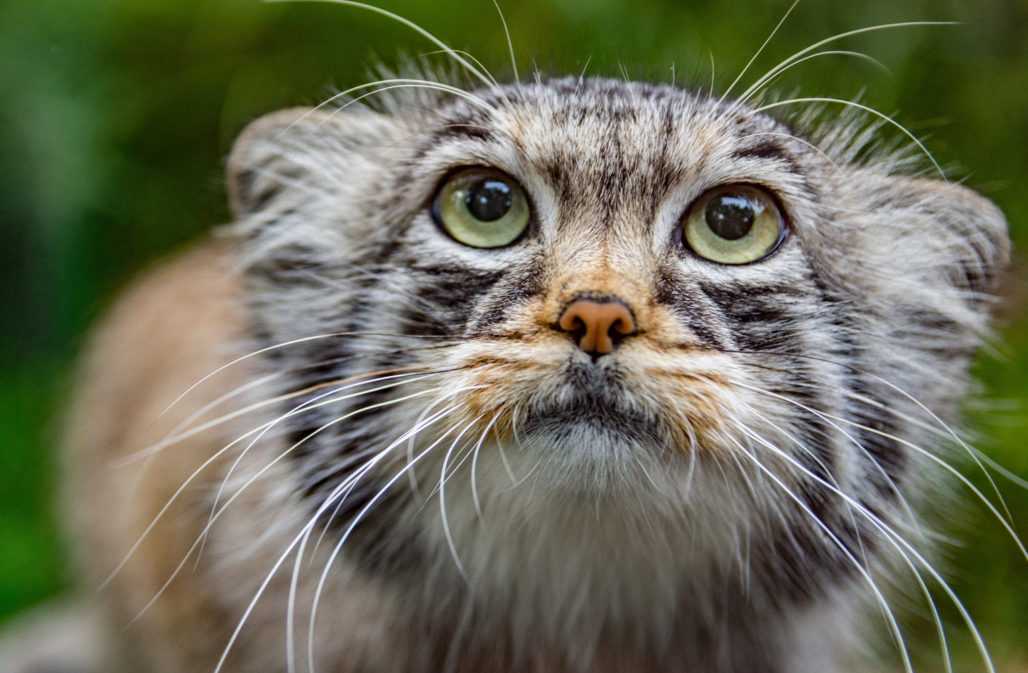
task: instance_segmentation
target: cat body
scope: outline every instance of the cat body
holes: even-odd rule
[[[838,671],[858,652],[866,618],[882,611],[884,578],[929,553],[910,518],[941,470],[933,456],[945,442],[921,405],[951,423],[968,385],[967,364],[987,327],[988,295],[1008,254],[1005,221],[995,207],[966,188],[937,179],[902,176],[900,155],[856,159],[866,137],[845,117],[811,132],[794,129],[749,106],[673,87],[580,77],[484,88],[455,96],[423,94],[396,97],[382,109],[292,110],[260,119],[240,138],[229,162],[229,186],[238,223],[226,239],[199,247],[152,274],[123,300],[95,339],[70,424],[66,502],[87,584],[109,582],[100,596],[111,630],[111,666],[159,672],[316,670],[330,673],[453,671],[792,673]],[[751,193],[778,216],[779,235],[761,256],[745,263],[712,261],[681,230],[696,206],[727,188],[734,203]],[[437,206],[451,181],[484,169],[508,208],[523,197],[526,217],[514,240],[497,246],[465,245]]]

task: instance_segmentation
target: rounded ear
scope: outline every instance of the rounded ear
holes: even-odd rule
[[[893,266],[906,272],[911,282],[934,285],[934,291],[943,290],[946,286],[973,296],[992,293],[997,290],[1002,273],[1009,261],[1010,247],[1006,218],[992,202],[967,187],[939,180],[862,172],[854,175],[851,183],[860,187],[852,192],[853,207],[865,213],[864,237],[876,264]]]
[[[238,137],[229,156],[226,169],[227,187],[231,208],[236,218],[241,219],[264,210],[282,194],[289,193],[299,196],[305,193],[329,194],[352,180],[345,174],[348,168],[351,173],[363,169],[362,163],[374,162],[383,140],[393,135],[396,125],[390,117],[361,107],[345,109],[292,108],[268,114],[251,123]]]
[[[277,141],[299,124],[306,124],[308,117],[315,113],[309,108],[291,108],[268,114],[250,123],[236,139],[227,162],[226,171],[228,198],[233,213],[238,219],[255,212],[273,195],[270,191],[272,181],[259,179],[262,170],[271,168],[277,155],[281,153],[282,148]]]
[[[998,289],[999,281],[1010,259],[1011,247],[1006,219],[1003,213],[989,200],[963,185],[936,180],[911,178],[900,182],[913,209],[919,212],[927,226],[923,230],[923,250],[934,253],[948,280],[955,288],[976,293],[993,293]]]

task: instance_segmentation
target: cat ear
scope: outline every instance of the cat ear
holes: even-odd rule
[[[865,184],[858,208],[874,217],[865,235],[871,237],[879,264],[889,263],[902,268],[910,281],[916,278],[922,284],[935,285],[936,290],[953,289],[971,300],[996,291],[1011,253],[1006,218],[993,203],[967,187],[940,180],[891,176],[878,176]]]
[[[330,198],[335,195],[345,199],[346,187],[358,181],[353,178],[376,164],[377,152],[383,145],[383,140],[394,134],[396,125],[390,117],[364,108],[352,108],[347,110],[294,108],[268,114],[251,123],[238,137],[227,161],[227,185],[231,209],[238,220],[262,212],[286,194],[294,195],[292,200],[319,196]]]

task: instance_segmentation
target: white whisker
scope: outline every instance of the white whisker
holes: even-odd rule
[[[753,461],[757,468],[769,478],[813,521],[843,554],[864,579],[884,612],[890,629],[898,644],[905,673],[914,673],[905,639],[894,614],[887,601],[871,575],[859,562],[837,536],[810,508],[800,497],[793,493],[777,475],[766,467],[749,451],[739,442],[729,435],[729,439],[739,448],[743,455]]]
[[[907,551],[911,554],[941,586],[955,606],[969,628],[990,673],[995,673],[991,657],[976,624],[963,604],[949,585],[926,559],[908,542],[878,516],[836,486],[829,483],[803,466],[785,452],[779,449],[745,427],[740,426],[741,429],[805,475],[844,499],[851,509],[856,508],[859,513],[875,526],[896,549],[918,579],[929,602],[935,619],[938,633],[945,647],[945,633],[935,604],[921,578],[919,573],[908,558]],[[946,662],[947,672],[952,670],[947,647]]]
[[[520,83],[520,77],[512,39],[508,24],[500,6],[498,0],[493,0],[493,3],[499,16],[503,29],[507,43],[508,51],[514,76],[514,81]]]
[[[373,408],[380,408],[394,405],[413,399],[438,392],[441,388],[436,388],[411,394],[406,396],[367,406],[334,419],[315,430],[282,452],[253,476],[230,496],[219,511],[209,520],[172,574],[151,600],[142,608],[132,621],[136,621],[155,603],[181,571],[190,557],[201,544],[215,524],[229,507],[254,483],[294,451],[325,430],[357,414]],[[140,539],[126,557],[105,583],[105,587],[128,561],[141,543]],[[143,535],[145,536],[156,524],[152,524]],[[158,514],[158,518],[166,512],[167,506]]]
[[[445,485],[449,478],[446,471],[453,452],[460,440],[485,414],[482,414],[467,423],[454,439],[444,456],[440,472],[439,487],[440,516],[445,537],[452,557],[460,575],[466,581],[468,579],[462,562],[461,562],[448,520],[446,512]]]
[[[813,409],[779,394],[734,381],[734,385],[771,396],[802,408],[811,413],[820,417],[833,420],[850,425],[897,442],[912,449],[940,466],[959,480],[987,507],[1005,529],[1024,557],[1028,560],[1028,551],[1012,526],[989,499],[965,476],[946,462],[925,449],[903,438],[876,429],[857,422]]]
[[[782,17],[768,36],[753,55],[736,78],[732,82],[722,95],[719,101],[720,106],[731,93],[731,92],[748,71],[752,65],[762,53],[775,36],[799,3],[799,0],[794,0],[786,12]]]
[[[318,610],[328,576],[338,556],[350,535],[367,514],[396,482],[404,477],[406,472],[413,468],[451,433],[455,430],[457,426],[452,426],[412,461],[391,478],[387,482],[377,494],[360,510],[342,536],[330,555],[320,576],[315,592],[310,614],[310,621],[308,631],[308,662],[310,666],[310,673],[315,673],[314,666],[314,637]],[[395,442],[392,446],[398,445],[404,438]],[[454,391],[453,395],[460,391]],[[456,407],[450,407],[451,411]]]
[[[801,97],[765,104],[755,109],[753,113],[762,113],[780,107],[789,105],[811,103],[838,104],[857,109],[871,114],[898,129],[918,147],[930,161],[943,180],[948,180],[942,167],[920,139],[908,129],[891,117],[875,109],[857,102],[848,100],[828,97]]]
[[[902,28],[919,27],[946,26],[958,25],[958,22],[944,21],[911,21],[876,25],[843,32],[816,42],[801,50],[784,60],[770,70],[743,93],[741,98],[745,99],[750,97],[754,91],[764,86],[770,77],[797,60],[827,45],[845,38],[878,31]]]
[[[762,78],[759,87],[749,89],[738,99],[737,104],[742,105],[758,94],[760,90],[768,86],[776,79],[789,70],[807,61],[826,56],[843,56],[855,58],[871,63],[886,73],[891,74],[890,69],[880,61],[864,53],[850,50],[825,50],[808,55],[784,65],[778,66]]]
[[[490,87],[494,84],[489,78],[437,37],[419,25],[404,17],[388,10],[376,6],[353,0],[264,0],[273,3],[302,2],[319,2],[352,7],[379,14],[405,26],[430,41],[440,49],[450,55],[454,60],[471,74]]]
[[[478,518],[482,519],[482,508],[477,486],[477,465],[480,451],[487,436],[494,426],[499,417],[499,413],[496,413],[486,426],[475,446],[473,454],[470,478],[473,504]]]

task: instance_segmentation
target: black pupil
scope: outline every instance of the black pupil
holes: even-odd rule
[[[466,205],[470,213],[477,219],[481,221],[490,222],[500,219],[511,210],[513,203],[513,191],[510,185],[503,181],[494,179],[485,179],[473,185],[469,190],[465,198]]]
[[[705,217],[708,226],[717,236],[729,240],[737,240],[747,235],[752,229],[756,215],[752,202],[744,196],[733,194],[724,194],[716,197],[709,202],[706,208]]]

